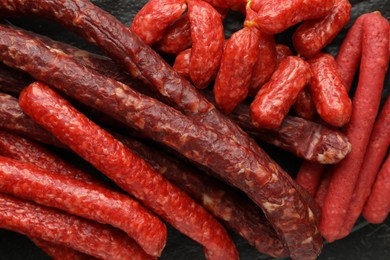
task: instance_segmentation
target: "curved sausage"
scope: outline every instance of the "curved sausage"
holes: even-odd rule
[[[0,193],[0,227],[9,230],[24,234],[30,237],[38,238],[60,244],[101,259],[126,259],[139,260],[154,259],[152,256],[148,255],[132,240],[124,233],[107,225],[105,225],[81,218],[65,213],[56,209],[43,206],[21,199]]]

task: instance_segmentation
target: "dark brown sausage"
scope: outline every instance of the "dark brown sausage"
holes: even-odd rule
[[[27,36],[1,26],[0,34],[4,37],[0,37],[2,47],[0,52],[1,60],[7,60],[8,64],[22,68],[35,77],[64,91],[83,102],[101,110],[137,129],[141,130],[151,138],[162,142],[198,162],[209,167],[234,185],[245,191],[256,203],[267,211],[267,217],[283,239],[288,239],[289,249],[296,252],[291,254],[298,256],[303,254],[318,255],[322,242],[315,226],[315,217],[308,208],[307,201],[301,197],[305,195],[284,171],[278,166],[250,139],[230,121],[218,116],[214,117],[216,110],[214,109],[202,119],[213,120],[214,124],[225,123],[223,128],[218,128],[219,133],[215,132],[209,127],[200,126],[194,120],[183,116],[183,114],[156,101],[136,93],[122,84],[101,76],[85,68],[70,58],[52,51],[36,42],[33,46],[39,55],[33,55],[26,47],[25,41]],[[288,203],[290,208],[298,214],[284,214],[283,207],[265,207],[272,193],[273,203],[279,200],[279,204]],[[18,46],[16,56],[7,51],[7,43]],[[71,76],[73,81],[68,81],[68,68],[72,68]],[[292,230],[291,225],[285,226],[286,221],[297,223]],[[231,137],[241,141],[242,147],[237,144]],[[300,244],[310,237],[311,243]],[[237,134],[220,135],[223,131]],[[244,170],[245,174],[235,174]],[[183,130],[187,135],[183,139]],[[20,61],[28,59],[29,63]],[[209,156],[210,148],[213,155]],[[95,97],[105,97],[102,100]],[[252,185],[253,180],[258,185]],[[59,62],[52,63],[53,59]],[[257,188],[265,185],[263,189]]]
[[[94,184],[90,184],[40,168],[32,164],[26,163],[0,156],[0,174],[2,181],[0,192],[14,195],[14,196],[34,201],[43,205],[60,209],[72,214],[102,223],[109,224],[124,231],[132,238],[149,254],[153,256],[159,256],[165,246],[167,235],[165,224],[161,222],[159,218],[146,209],[138,202],[126,195],[115,192]]]
[[[155,259],[148,255],[132,240],[124,233],[107,225],[101,224],[71,215],[63,212],[56,209],[50,208],[4,194],[0,194],[0,227],[9,230],[24,234],[30,237],[38,238],[60,244],[101,259],[140,259]]]
[[[260,208],[251,201],[234,189],[200,172],[194,168],[186,166],[181,162],[168,155],[142,143],[126,137],[116,134],[115,137],[146,161],[158,172],[174,184],[187,193],[216,217],[227,227],[241,235],[244,238],[260,252],[279,258],[286,257],[288,252],[281,242],[270,224],[266,219]]]

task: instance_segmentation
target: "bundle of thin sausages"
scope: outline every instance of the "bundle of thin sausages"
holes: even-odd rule
[[[313,198],[272,160],[234,121],[251,134],[312,161],[343,165],[354,152],[354,113],[347,93],[346,80],[333,57],[320,51],[333,39],[349,19],[350,4],[346,1],[296,1],[281,8],[274,18],[268,19],[268,13],[274,12],[274,1],[187,1],[177,0],[149,1],[133,20],[130,30],[112,16],[85,0],[40,1],[7,0],[0,3],[0,16],[36,15],[57,21],[99,47],[112,59],[78,51],[73,48],[7,25],[0,25],[0,60],[6,65],[23,71],[31,76],[22,78],[26,83],[16,90],[8,86],[14,78],[0,82],[1,90],[19,97],[19,101],[5,94],[0,95],[6,102],[1,106],[2,128],[71,150],[90,163],[131,196],[112,190],[100,182],[83,177],[85,173],[72,169],[70,175],[61,171],[67,167],[39,147],[30,154],[44,154],[44,161],[31,155],[24,156],[10,145],[18,140],[25,151],[38,144],[8,132],[0,132],[4,144],[0,154],[1,194],[4,198],[3,211],[19,207],[13,219],[3,213],[3,227],[26,234],[47,252],[58,258],[64,253],[108,259],[151,258],[161,255],[166,239],[165,226],[154,214],[164,219],[181,232],[203,245],[207,259],[238,259],[238,252],[223,226],[212,215],[245,238],[261,252],[277,257],[289,256],[295,259],[313,259],[320,253],[322,241],[318,226],[328,241],[325,212],[327,200],[323,202],[321,223],[319,209]],[[92,245],[100,249],[95,253],[72,237],[65,239],[60,229],[37,226],[34,230],[27,224],[40,221],[36,212],[50,219],[57,213],[46,207],[61,209],[61,220],[97,222],[111,225],[127,233],[124,247],[137,253],[130,254],[115,248],[109,251],[103,241]],[[242,197],[229,186],[181,166],[178,161],[133,141],[108,132],[79,112],[56,91],[112,118],[154,140],[175,150],[188,159],[208,169],[210,173],[244,192],[249,198]],[[215,80],[214,95],[217,106],[232,117],[225,116],[187,80],[166,63],[148,44],[171,53],[178,43],[189,48],[180,65],[192,83],[199,88],[206,88]],[[299,110],[298,99],[301,95],[302,104],[314,104],[318,115],[327,123],[336,128],[347,124],[345,134],[306,120],[287,116],[288,111],[296,102],[295,109]],[[225,42],[222,22],[228,8],[246,13],[244,27]],[[306,19],[293,36],[295,49],[305,58],[291,55],[285,48],[277,48],[272,35]],[[381,47],[387,64],[370,73],[377,75],[376,82],[380,82],[387,69],[389,50],[388,21],[386,26],[378,27],[387,31]],[[372,55],[362,42],[362,66]],[[255,96],[250,108],[241,103],[249,95]],[[388,172],[386,164],[382,167],[380,178],[385,179]],[[370,208],[387,208],[374,202],[366,211],[368,217]],[[306,43],[307,35],[315,35],[317,41]],[[321,36],[316,33],[323,28],[328,28]],[[356,100],[360,94],[355,94],[353,104],[362,102]],[[24,223],[23,210],[29,219]],[[59,168],[46,168],[57,163]],[[303,94],[309,88],[311,96]],[[334,189],[331,181],[327,190]],[[375,18],[386,20],[376,13]]]

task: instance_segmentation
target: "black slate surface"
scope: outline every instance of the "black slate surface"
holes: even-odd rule
[[[390,217],[382,225],[371,225],[360,219],[352,234],[346,238],[324,246],[320,259],[342,260],[347,259],[371,259],[380,260],[390,259]],[[30,240],[19,234],[10,231],[0,230],[0,260],[38,259],[50,259],[41,250],[34,246]],[[54,23],[39,19],[13,19],[13,23],[20,26],[51,37],[57,40],[64,41],[95,52],[100,52],[97,48],[88,44],[73,34],[68,32]],[[201,246],[169,227],[169,238],[161,259],[187,260],[204,259]],[[379,10],[386,17],[390,20],[390,0],[383,1],[378,0],[374,1],[350,1],[353,5],[351,20],[346,27],[326,50],[335,56],[339,45],[344,37],[347,30],[356,18],[363,13]],[[95,0],[94,3],[115,16],[128,26],[137,12],[147,1],[143,0]],[[288,172],[294,175],[299,167],[300,161],[291,155],[265,144],[261,144],[266,151]],[[239,250],[241,259],[245,260],[266,259],[272,258],[259,254],[256,250],[235,234],[231,234]],[[241,27],[242,15],[231,12],[225,22],[225,30],[227,37]],[[278,42],[291,45],[290,38],[292,29],[276,37]],[[389,74],[386,81],[384,96],[388,94],[390,87]]]

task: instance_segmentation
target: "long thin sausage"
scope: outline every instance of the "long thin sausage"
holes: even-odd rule
[[[368,222],[376,224],[382,223],[387,217],[390,211],[390,156],[387,156],[387,158],[384,162],[377,176],[368,199],[364,207],[363,214],[364,217]]]
[[[20,68],[37,78],[58,88],[77,99],[95,108],[100,110],[132,127],[142,131],[146,135],[175,149],[189,158],[212,169],[223,178],[244,191],[261,207],[267,212],[267,217],[276,229],[281,239],[287,238],[291,254],[298,257],[304,254],[317,255],[322,244],[315,222],[314,207],[308,208],[310,197],[278,166],[250,139],[231,121],[223,118],[211,111],[207,115],[201,114],[202,118],[208,122],[212,119],[216,126],[223,122],[223,127],[213,130],[208,126],[202,126],[197,118],[190,119],[179,112],[155,100],[136,93],[123,84],[104,77],[82,66],[66,55],[52,51],[38,42],[33,43],[37,51],[33,53],[26,46],[26,40],[34,42],[32,38],[20,32],[15,31],[2,26],[0,32],[5,37],[0,37],[1,46],[18,46],[16,53],[10,52],[5,49],[0,54],[2,61],[6,60],[7,64]],[[285,214],[284,207],[266,207],[271,193],[274,201],[279,201],[280,205],[288,202],[290,210],[296,211],[298,214]],[[291,230],[291,225],[287,226],[282,224],[288,219],[299,225]],[[244,169],[245,174],[236,174]],[[300,244],[308,239],[312,242]],[[263,189],[253,188],[265,185]],[[221,135],[222,132],[235,134]],[[256,181],[257,185],[247,185]],[[71,75],[72,81],[66,75]],[[242,141],[239,146],[237,140]],[[185,131],[186,137],[182,138]],[[213,156],[208,156],[211,151]],[[72,68],[71,74],[68,68]],[[232,156],[226,156],[227,152]]]
[[[57,244],[52,243],[41,239],[33,238],[31,239],[35,245],[36,245],[48,255],[54,259],[55,260],[97,260],[97,259],[93,257],[72,249],[68,247]]]
[[[386,156],[390,143],[390,98],[388,97],[375,123],[365,155],[363,164],[360,170],[359,176],[349,207],[348,212],[341,231],[346,236],[352,231],[353,226],[363,209],[365,203],[370,193],[371,188],[382,163]]]
[[[91,184],[45,170],[32,164],[26,163],[0,156],[0,175],[2,180],[2,184],[0,190],[2,192],[33,201],[46,206],[58,208],[66,211],[72,214],[114,226],[123,230],[138,243],[149,254],[153,256],[159,256],[165,246],[167,234],[165,225],[153,214],[142,206],[140,203],[125,195]]]
[[[339,233],[347,212],[358,176],[359,171],[363,161],[366,149],[370,136],[379,108],[383,86],[389,60],[389,22],[378,13],[372,13],[365,18],[362,34],[362,58],[360,68],[359,82],[353,100],[353,111],[351,119],[346,130],[346,134],[353,148],[350,154],[334,168],[328,192],[324,203],[320,225],[320,229],[323,236],[329,241],[333,241],[339,237]]]
[[[103,182],[99,181],[91,175],[84,172],[73,166],[58,156],[51,152],[39,143],[27,138],[2,130],[0,130],[0,155],[24,162],[33,164],[45,169],[67,176],[93,184],[103,185]]]
[[[234,259],[238,258],[235,246],[222,226],[210,215],[184,193],[171,184],[164,178],[158,174],[143,161],[126,148],[109,134],[77,111],[67,102],[45,85],[38,83],[33,83],[21,93],[19,102],[24,111],[69,146],[73,150],[117,183],[122,188],[139,199],[156,213],[163,217],[179,230],[205,246],[206,256],[210,259]]]
[[[32,237],[54,242],[60,244],[101,259],[137,259],[141,260],[146,259],[155,259],[148,255],[132,240],[123,232],[106,225],[91,221],[68,214],[53,208],[43,206],[24,200],[0,193],[0,228],[2,228],[20,233]]]
[[[365,17],[370,14],[363,14],[356,19],[352,27],[349,29],[347,34],[341,45],[338,53],[336,57],[336,61],[338,65],[339,72],[344,83],[348,93],[351,88],[353,81],[354,77],[359,66],[359,62],[361,58],[362,44],[362,27]]]

